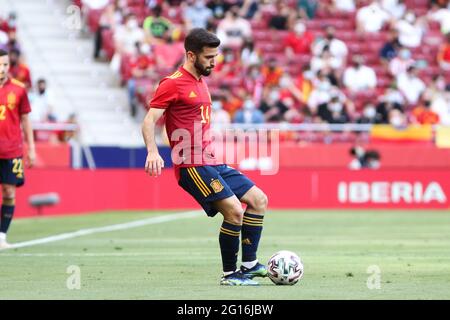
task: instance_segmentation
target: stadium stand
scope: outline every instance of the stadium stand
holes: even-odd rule
[[[387,1],[347,1],[351,6],[339,8],[339,1],[307,1],[316,4],[306,8],[304,1],[182,1],[111,1],[104,8],[87,11],[87,22],[92,32],[101,32],[101,53],[110,61],[117,53],[115,47],[120,21],[132,12],[139,23],[135,30],[142,30],[145,19],[150,19],[155,12],[160,13],[168,26],[164,37],[141,40],[142,44],[148,44],[147,55],[151,58],[142,66],[153,65],[148,75],[136,77],[132,75],[142,51],[134,49],[121,57],[119,70],[123,85],[129,84],[131,79],[134,93],[130,99],[131,110],[135,110],[136,101],[143,106],[156,87],[158,79],[173,70],[179,62],[169,65],[157,57],[159,48],[164,45],[182,42],[183,36],[192,24],[202,24],[219,35],[226,44],[224,28],[231,28],[238,40],[222,47],[222,53],[217,62],[217,68],[208,80],[213,100],[219,101],[233,120],[235,112],[242,109],[246,99],[250,96],[258,109],[264,112],[264,122],[311,123],[396,123],[396,112],[406,119],[406,123],[418,123],[415,110],[420,106],[425,106],[440,119],[438,123],[447,124],[448,117],[438,105],[445,95],[445,87],[450,81],[450,73],[443,66],[449,49],[445,45],[445,23],[440,18],[449,12],[448,3],[423,0]],[[374,85],[354,91],[345,86],[344,75],[347,68],[360,68],[357,63],[352,64],[358,56],[363,66],[372,73]],[[380,22],[367,22],[377,24],[373,32],[364,32],[358,17],[362,18],[371,10],[380,15]],[[403,55],[408,55],[409,64],[415,67],[410,71],[391,73],[395,59]],[[99,28],[104,16],[116,15],[114,26]],[[188,21],[194,12],[201,13],[202,21]],[[418,95],[410,99],[408,91],[411,86],[420,91]],[[389,116],[391,102],[397,95],[396,110]],[[227,108],[230,95],[237,102],[233,108]],[[367,105],[376,105],[375,115],[370,109],[365,111]],[[245,53],[242,47],[244,42],[250,44]],[[439,78],[439,89],[432,83]],[[272,107],[268,107],[270,98],[275,100]],[[249,53],[253,55],[254,62],[249,63]],[[249,76],[249,70],[253,71],[254,76]]]

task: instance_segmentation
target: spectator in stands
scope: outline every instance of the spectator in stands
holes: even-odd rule
[[[120,67],[121,61],[123,55],[133,55],[137,54],[136,43],[143,43],[145,39],[145,35],[143,29],[139,25],[137,18],[134,14],[130,13],[125,17],[124,24],[117,27],[117,29],[114,35],[115,50],[116,50],[113,58],[111,62],[111,67],[114,71],[118,72]]]
[[[447,85],[444,91],[440,94],[434,97],[431,108],[439,117],[440,121],[440,124],[446,126],[450,126],[450,85]]]
[[[364,168],[371,169],[378,169],[380,166],[380,155],[378,151],[374,150],[366,150],[360,146],[356,146],[351,148],[350,153],[352,160],[349,165],[349,169],[354,170],[359,170]]]
[[[262,96],[264,85],[264,78],[261,72],[261,64],[255,64],[249,66],[246,71],[245,76],[242,77],[242,87],[253,97],[253,101],[258,105],[260,104]]]
[[[328,78],[322,75],[316,83],[308,98],[307,104],[310,114],[317,114],[319,105],[329,102],[332,98],[332,97],[337,96],[341,102],[344,102],[346,98],[344,94],[336,87],[332,85]]]
[[[237,80],[241,76],[240,74],[242,70],[241,67],[241,62],[238,55],[236,51],[235,51],[229,47],[223,47],[221,52],[216,61],[215,73],[213,77],[215,79],[217,79],[223,83],[232,83]]]
[[[59,131],[58,138],[60,142],[67,142],[71,140],[72,139],[76,138],[79,132],[79,127],[76,128],[78,129],[74,130],[65,130],[60,132]],[[67,124],[73,124],[78,126],[78,123],[77,117],[76,113],[71,113],[67,119],[64,123]]]
[[[231,118],[229,113],[223,109],[223,106],[222,101],[214,99],[213,98],[212,104],[212,108],[213,112],[211,114],[211,123],[214,124],[228,124],[231,122]]]
[[[380,56],[382,63],[386,65],[395,57],[396,57],[401,46],[400,45],[398,38],[398,32],[395,30],[391,30],[389,33],[389,37],[387,42],[385,43],[380,51]]]
[[[215,19],[223,19],[226,12],[231,8],[231,4],[227,1],[223,0],[211,0],[209,1],[208,2],[207,7],[211,10]]]
[[[269,59],[268,63],[263,65],[261,72],[264,78],[264,85],[265,87],[270,88],[274,86],[278,86],[281,77],[284,72],[282,67],[280,65],[279,67],[279,62],[274,58],[273,57]]]
[[[103,44],[102,41],[102,33],[106,30],[112,30],[113,32],[117,29],[115,28],[122,23],[123,14],[120,7],[119,7],[114,3],[109,4],[102,13],[99,20],[99,26],[95,32],[94,39],[94,59],[100,58],[101,49]]]
[[[221,41],[221,45],[228,47],[236,48],[240,49],[245,39],[252,38],[252,31],[251,26],[249,21],[239,16],[239,6],[232,6],[230,10],[226,12],[225,17],[218,25],[217,30],[217,35]]]
[[[245,39],[244,43],[243,44],[240,56],[240,60],[242,64],[245,68],[247,68],[252,65],[257,65],[261,64],[262,60],[262,58],[259,51],[255,49],[254,43],[252,39]]]
[[[413,105],[417,103],[420,96],[424,91],[426,87],[423,81],[417,75],[418,71],[415,66],[411,66],[406,70],[408,71],[397,76],[397,84],[399,89],[406,98],[407,104]]]
[[[432,21],[438,22],[440,25],[441,31],[444,35],[450,32],[450,8],[446,7],[440,7],[440,5],[436,3],[432,3],[434,4],[431,4],[431,9],[428,13],[427,16],[427,20]]]
[[[158,68],[160,68],[172,71],[175,68],[180,65],[185,55],[183,42],[178,41],[174,41],[170,33],[165,33],[163,41],[153,45],[153,51],[154,57],[157,63]]]
[[[353,0],[333,0],[331,9],[334,11],[353,12],[356,10],[355,1]]]
[[[386,22],[389,22],[390,16],[381,6],[379,1],[373,1],[370,5],[360,8],[357,12],[356,18],[357,26],[357,31],[361,33],[373,33],[378,32],[382,29]]]
[[[153,44],[161,41],[165,38],[167,34],[171,32],[172,25],[170,21],[162,16],[162,8],[160,5],[156,5],[153,9],[153,14],[147,17],[146,18],[143,23],[143,28],[147,38],[147,42]]]
[[[422,95],[418,105],[415,106],[411,113],[411,117],[410,119],[411,123],[416,124],[426,125],[427,124],[432,125],[440,123],[438,114],[431,110],[431,97],[424,93]]]
[[[221,94],[221,100],[223,108],[223,109],[229,113],[231,117],[233,117],[235,112],[242,107],[243,101],[236,95],[232,93],[231,87],[227,84],[223,84],[220,86]]]
[[[364,107],[362,114],[359,118],[358,117],[357,123],[364,124],[372,124],[379,123],[381,119],[378,118],[382,118],[377,113],[375,105],[372,103],[367,103]]]
[[[396,22],[394,26],[397,31],[398,29],[399,37],[399,41],[401,45],[406,47],[413,48],[420,46],[425,29],[424,19],[417,19],[413,11],[408,10],[402,19]]]
[[[131,76],[127,83],[129,102],[131,114],[132,117],[135,117],[137,113],[137,107],[138,103],[136,95],[137,79],[151,79],[156,80],[156,73],[155,62],[151,55],[151,50],[148,44],[144,44],[136,43],[138,54],[132,57],[130,63],[130,69]]]
[[[404,2],[404,0],[381,0],[381,5],[384,10],[389,13],[394,20],[399,19],[404,16],[406,10],[406,6]]]
[[[6,19],[2,19],[2,17],[0,17],[0,30],[6,33],[7,34],[11,31],[16,31],[17,23],[17,16],[15,12],[14,11],[10,11]]]
[[[297,4],[301,17],[305,18],[306,19],[313,19],[319,6],[319,1],[317,0],[297,0]]]
[[[260,1],[258,0],[243,0],[243,3],[240,12],[240,14],[243,18],[248,19],[253,19],[258,12],[260,5]]]
[[[425,91],[425,94],[430,97],[431,97],[432,102],[436,97],[439,97],[444,94],[444,93],[446,86],[446,80],[443,74],[437,74],[432,77],[432,82],[428,83],[427,87]]]
[[[279,88],[277,87],[273,87],[269,90],[265,91],[261,104],[259,108],[264,114],[265,122],[279,122],[283,120],[285,112],[288,111],[288,107],[281,102]]]
[[[304,54],[309,54],[311,51],[311,46],[314,41],[314,36],[312,32],[306,30],[306,27],[302,20],[298,19],[293,25],[293,26],[283,41],[283,44],[285,48],[285,53],[288,58],[292,59],[295,55]]]
[[[238,123],[253,124],[257,124],[264,123],[264,115],[261,110],[257,109],[255,104],[253,100],[249,97],[244,101],[243,106],[243,108],[237,111],[235,115],[234,114],[234,118],[233,122]]]
[[[388,114],[389,124],[398,129],[407,127],[408,123],[407,118],[402,110],[394,108],[390,110]]]
[[[312,49],[314,55],[318,56],[322,54],[327,47],[332,57],[338,60],[338,68],[344,66],[347,57],[348,51],[346,44],[340,40],[335,37],[335,28],[332,26],[328,26],[325,31],[325,37],[316,42],[313,46],[313,51]]]
[[[9,40],[8,32],[5,30],[4,29],[0,29],[0,49],[5,50],[7,51]]]
[[[21,49],[16,37],[16,33],[17,34],[15,30],[10,30],[8,33],[9,42],[7,44],[7,51],[17,50],[20,51]]]
[[[408,68],[414,64],[414,59],[412,59],[410,50],[406,48],[402,48],[399,52],[398,56],[392,59],[389,64],[389,69],[390,73],[394,76],[397,76],[407,71]]]
[[[188,1],[186,6],[184,9],[183,16],[186,29],[189,30],[195,28],[206,28],[209,20],[213,18],[213,14],[212,10],[207,7],[204,0],[195,0],[193,1]]]
[[[318,107],[317,115],[321,120],[323,122],[334,124],[343,123],[347,123],[350,119],[347,113],[344,103],[340,100],[338,96],[333,96],[330,101],[320,104]]]
[[[441,45],[437,56],[437,60],[441,68],[446,71],[450,71],[450,33],[449,31],[446,35],[446,42],[442,44]]]
[[[363,57],[359,55],[355,55],[352,59],[352,65],[346,68],[344,72],[343,79],[343,83],[347,89],[356,92],[369,89],[373,89],[376,87],[377,81],[376,75],[373,69],[370,67],[363,65]]]
[[[389,119],[388,116],[391,109],[397,109],[403,112],[404,108],[405,100],[402,94],[395,85],[393,85],[386,90],[384,95],[381,96],[379,104],[377,105],[376,112],[377,123],[389,123]]]
[[[311,71],[308,64],[303,67],[303,72],[293,79],[293,85],[289,87],[289,89],[294,97],[298,102],[301,106],[305,106],[307,103],[311,94],[313,87],[314,74],[312,70]]]
[[[46,80],[42,78],[39,78],[36,84],[35,92],[29,92],[29,99],[31,104],[32,110],[29,117],[32,122],[53,122],[58,120],[54,112],[54,99],[52,94],[50,90],[48,90]]]
[[[321,54],[318,56],[314,56],[311,60],[311,69],[313,72],[317,72],[317,71],[329,69],[334,70],[338,69],[342,67],[342,60],[337,58],[331,54],[330,49],[327,45],[323,50]]]
[[[281,1],[277,1],[276,4],[276,10],[274,14],[272,16],[269,21],[268,26],[270,29],[281,30],[288,30],[288,26],[290,25],[289,20],[292,16],[291,14],[292,10],[285,2]]]
[[[30,70],[26,64],[22,62],[21,52],[16,49],[12,49],[9,54],[10,62],[10,66],[9,73],[10,77],[14,78],[25,84],[27,88],[31,88],[32,84]]]

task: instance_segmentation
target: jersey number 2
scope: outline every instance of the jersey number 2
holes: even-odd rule
[[[17,159],[13,159],[13,167],[12,171],[18,178],[22,178],[23,176],[23,164],[22,159],[16,158]]]
[[[0,121],[2,121],[6,119],[6,106],[4,105],[0,105]]]
[[[201,111],[201,116],[202,118],[201,123],[209,123],[210,121],[210,106],[205,106],[201,105],[200,107]]]

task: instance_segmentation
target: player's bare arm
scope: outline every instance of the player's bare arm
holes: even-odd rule
[[[21,115],[21,122],[24,133],[24,135],[28,144],[28,153],[27,158],[29,167],[32,167],[34,164],[36,156],[34,140],[32,126],[29,119],[28,114],[25,114]]]
[[[145,167],[145,171],[150,175],[156,177],[161,174],[161,170],[164,166],[164,162],[159,154],[157,146],[155,140],[155,124],[158,120],[163,114],[165,110],[161,109],[150,108],[143,122],[142,127],[142,132],[143,136],[147,149],[148,154],[146,160]]]

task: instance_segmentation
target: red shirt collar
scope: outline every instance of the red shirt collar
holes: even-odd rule
[[[199,79],[198,79],[191,73],[182,66],[180,67],[180,71],[181,71],[187,74],[192,77],[195,81],[200,82],[202,81],[202,79],[201,75]]]

